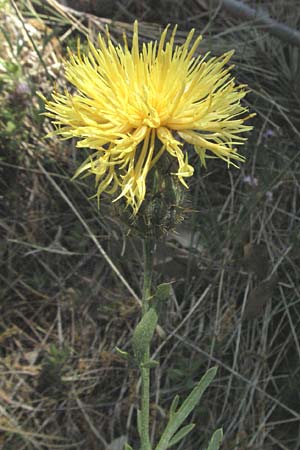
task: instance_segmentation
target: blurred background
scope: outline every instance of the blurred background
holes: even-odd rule
[[[161,333],[155,336],[155,357],[161,365],[153,371],[153,393],[151,399],[151,435],[157,437],[168,420],[167,412],[174,394],[186,395],[209,366],[219,366],[217,377],[194,412],[195,428],[177,449],[192,450],[206,448],[209,437],[216,428],[223,427],[225,435],[222,450],[300,450],[300,294],[300,151],[300,36],[300,0],[187,0],[136,1],[82,0],[72,1],[0,0],[0,370],[0,448],[5,450],[62,449],[93,450],[120,450],[127,440],[137,447],[136,418],[139,384],[138,372],[115,352],[115,346],[129,351],[132,333],[140,313],[142,267],[140,242],[119,221],[109,199],[104,197],[99,211],[96,200],[88,200],[94,193],[93,179],[71,181],[71,177],[89,152],[76,150],[75,142],[44,138],[53,127],[43,115],[44,106],[36,91],[42,92],[48,99],[53,87],[65,89],[63,62],[68,47],[75,49],[79,37],[84,47],[87,35],[93,41],[109,25],[112,38],[118,43],[125,30],[130,40],[133,20],[139,19],[140,40],[157,39],[166,23],[178,24],[177,43],[183,42],[192,27],[204,37],[198,51],[216,56],[234,48],[233,72],[237,82],[248,84],[250,91],[245,102],[256,116],[252,121],[254,128],[241,152],[248,160],[240,169],[229,169],[220,161],[210,160],[207,169],[201,168],[196,155],[190,157],[197,169],[187,193],[188,214],[184,222],[159,243],[155,260],[155,282],[172,281],[172,294],[162,314]]]

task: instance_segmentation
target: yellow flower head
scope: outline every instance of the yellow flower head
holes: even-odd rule
[[[176,25],[167,41],[168,26],[163,32],[159,41],[151,41],[139,47],[138,25],[135,21],[131,51],[124,36],[124,46],[112,44],[108,31],[106,39],[99,35],[97,49],[90,41],[88,55],[82,55],[79,46],[77,54],[69,53],[70,59],[66,64],[66,78],[76,89],[75,93],[53,93],[50,101],[45,100],[47,113],[57,127],[54,133],[66,138],[80,138],[76,147],[86,147],[95,150],[74,175],[85,173],[95,174],[98,199],[104,191],[116,196],[115,200],[124,197],[136,215],[145,197],[147,175],[162,156],[167,154],[176,161],[178,169],[174,174],[186,188],[185,178],[193,175],[194,167],[189,164],[187,151],[184,147],[184,142],[191,143],[204,166],[208,156],[207,151],[232,165],[234,160],[244,161],[243,157],[237,153],[235,145],[242,144],[245,139],[240,133],[250,130],[251,126],[244,125],[247,110],[239,102],[246,95],[245,85],[236,85],[230,74],[231,67],[225,67],[233,52],[229,52],[219,57],[197,56],[195,52],[201,40],[201,35],[192,42],[194,30],[190,32],[183,46],[174,44]]]

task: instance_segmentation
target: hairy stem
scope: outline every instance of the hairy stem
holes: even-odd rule
[[[151,448],[149,433],[149,415],[150,393],[150,369],[142,366],[141,371],[141,376],[142,382],[141,391],[141,450],[150,450]],[[153,264],[153,241],[149,238],[145,238],[143,241],[144,272],[144,274],[142,304],[142,315],[144,316],[149,308],[149,301],[151,293],[152,270]],[[145,353],[143,362],[145,365],[149,361],[150,351],[150,345]]]

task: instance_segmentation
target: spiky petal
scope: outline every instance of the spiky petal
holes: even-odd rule
[[[188,153],[184,146],[184,141],[193,145],[204,166],[209,153],[224,160],[229,164],[245,159],[237,153],[236,146],[244,143],[245,138],[239,135],[253,127],[243,124],[249,116],[240,102],[247,92],[244,85],[236,85],[227,64],[233,52],[229,52],[219,57],[194,56],[202,36],[193,40],[194,30],[189,33],[184,44],[179,46],[174,44],[176,26],[167,41],[168,26],[163,31],[159,41],[151,41],[139,47],[138,25],[135,21],[132,45],[130,50],[125,36],[123,46],[113,44],[107,31],[106,39],[99,35],[97,49],[90,41],[88,53],[82,56],[79,45],[77,55],[69,51],[69,60],[66,64],[66,78],[76,89],[75,94],[54,92],[50,101],[45,100],[47,113],[57,128],[52,132],[65,138],[78,138],[77,147],[85,147],[95,150],[76,172],[75,176],[85,173],[95,174],[98,199],[103,192],[114,195],[114,200],[124,197],[136,215],[146,195],[146,181],[148,173],[165,153],[177,161],[178,170],[174,174],[187,187],[185,179],[193,175],[194,169],[188,160]]]

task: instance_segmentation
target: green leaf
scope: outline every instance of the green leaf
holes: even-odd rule
[[[130,356],[128,352],[124,351],[118,347],[116,345],[115,349],[119,356],[121,356],[123,359],[128,360]]]
[[[178,406],[179,400],[180,399],[179,395],[177,395],[173,398],[172,403],[170,407],[169,414],[170,418],[172,418],[176,412]]]
[[[184,438],[194,427],[196,425],[192,423],[183,427],[182,429],[177,432],[169,442],[168,448],[174,445]]]
[[[133,450],[133,449],[127,442],[124,447],[124,450]]]
[[[155,293],[154,296],[158,302],[165,301],[170,297],[170,283],[163,283],[159,285],[158,285]]]
[[[222,429],[217,429],[211,438],[209,445],[210,446],[206,449],[209,450],[219,450],[223,437],[223,433]]]
[[[217,367],[213,367],[207,371],[189,395],[184,401],[177,411],[169,420],[167,425],[155,450],[166,450],[169,446],[171,440],[181,425],[188,416],[193,410],[201,398],[204,392],[215,377],[217,371]]]
[[[145,354],[148,349],[156,327],[158,318],[157,314],[154,308],[152,306],[142,318],[140,322],[137,326],[134,332],[132,340],[133,351],[137,362],[139,364],[141,363]]]
[[[173,427],[176,428],[175,432],[193,410],[198,403],[202,396],[204,392],[213,380],[217,372],[217,368],[213,367],[207,371],[200,381],[184,401],[176,413],[174,417],[174,423]]]
[[[159,365],[158,361],[152,360],[147,361],[149,362],[143,363],[141,364],[141,368],[151,369],[157,367]]]

